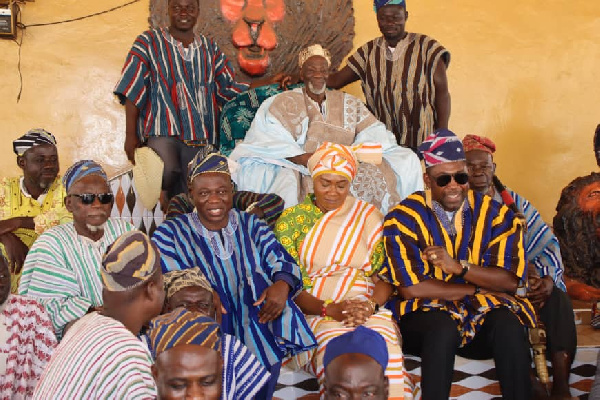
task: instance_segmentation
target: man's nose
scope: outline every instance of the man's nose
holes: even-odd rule
[[[186,396],[186,400],[204,400],[205,398],[204,392],[201,386],[196,382],[194,382],[194,383],[190,385],[187,391]]]
[[[214,192],[210,192],[208,196],[208,202],[217,202],[221,200],[221,198],[218,194],[217,192],[213,191]]]

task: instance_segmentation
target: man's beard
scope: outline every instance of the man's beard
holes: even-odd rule
[[[106,223],[106,222],[99,225],[86,224],[88,230],[92,233],[96,233],[104,230]]]
[[[308,82],[308,84],[307,86],[309,90],[312,94],[319,95],[324,94],[327,89],[327,88],[326,84],[322,84],[324,85],[319,89],[316,89],[312,83],[313,82]]]

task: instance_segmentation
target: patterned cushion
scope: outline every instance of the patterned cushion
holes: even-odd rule
[[[132,168],[108,180],[115,197],[115,199],[111,213],[111,216],[130,222],[140,230],[151,235],[158,225],[163,222],[164,216],[158,203],[152,210],[146,209],[140,200],[133,184]]]
[[[279,84],[272,84],[248,90],[240,94],[226,104],[221,111],[220,122],[220,149],[221,153],[227,156],[231,153],[237,142],[243,140],[254,118],[256,112],[264,100],[275,95],[284,92],[279,88]],[[303,84],[297,84],[288,86],[288,90],[303,86]]]

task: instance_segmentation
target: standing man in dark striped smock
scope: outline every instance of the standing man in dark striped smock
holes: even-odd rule
[[[417,146],[431,133],[437,129],[447,128],[450,114],[450,98],[446,73],[451,54],[437,41],[423,34],[406,32],[405,27],[408,16],[405,0],[375,0],[374,4],[379,28],[383,36],[375,39],[365,44],[349,57],[347,65],[339,71],[330,75],[327,82],[328,86],[338,89],[360,79],[368,108],[396,137],[398,144],[409,147],[417,153]]]
[[[474,359],[494,358],[503,399],[530,400],[531,394],[529,345],[524,328],[536,325],[534,306],[527,300],[514,295],[520,282],[527,278],[527,266],[522,223],[509,208],[469,189],[464,150],[459,138],[447,130],[439,130],[429,136],[420,146],[426,168],[424,179],[429,190],[414,193],[394,208],[385,218],[383,235],[387,256],[381,275],[397,287],[400,297],[388,303],[398,321],[402,335],[404,352],[421,356],[423,398],[428,400],[449,399],[455,358],[455,354]]]

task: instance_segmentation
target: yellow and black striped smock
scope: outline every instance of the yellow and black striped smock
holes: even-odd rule
[[[423,250],[429,246],[443,246],[454,259],[485,267],[500,267],[512,272],[520,279],[526,278],[527,268],[522,225],[509,208],[494,201],[488,196],[484,196],[469,190],[466,199],[454,218],[455,235],[451,236],[433,210],[430,192],[415,192],[390,211],[384,221],[384,241],[386,249],[386,261],[380,275],[396,286],[408,287],[429,279],[436,279],[447,282],[462,283],[467,281],[452,274],[448,274],[423,259]],[[487,312],[499,307],[507,307],[527,326],[535,326],[535,311],[527,299],[510,296],[500,296],[489,294],[477,294],[455,301],[421,298],[407,300],[399,299],[392,300],[393,313],[398,319],[403,315],[416,310],[442,309],[448,312],[458,323],[458,328],[462,336],[462,345],[469,343],[483,322],[483,318]]]

